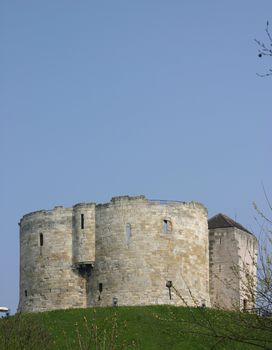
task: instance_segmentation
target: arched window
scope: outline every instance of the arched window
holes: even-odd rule
[[[126,240],[127,244],[129,244],[131,240],[132,235],[131,228],[131,224],[127,223],[125,229],[126,236]]]
[[[44,234],[40,233],[40,238],[39,236],[40,240],[40,246],[43,246],[44,242],[43,235]]]
[[[164,219],[163,222],[163,230],[164,234],[168,234],[172,233],[172,224],[170,220]]]

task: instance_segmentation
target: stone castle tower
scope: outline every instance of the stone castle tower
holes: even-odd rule
[[[235,274],[231,269],[233,261],[240,266],[245,255],[253,274],[257,274],[249,255],[256,254],[257,245],[255,237],[240,225],[225,216],[211,218],[208,229],[207,209],[197,202],[160,201],[147,200],[144,196],[133,197],[124,196],[112,198],[111,202],[106,204],[84,203],[78,204],[70,208],[56,207],[52,210],[43,210],[27,214],[20,220],[20,291],[19,312],[43,311],[47,310],[95,306],[126,305],[144,305],[157,304],[222,306],[230,309],[235,304],[243,308],[249,298],[243,291],[240,281],[240,276]],[[228,292],[223,282],[230,281],[236,292]]]

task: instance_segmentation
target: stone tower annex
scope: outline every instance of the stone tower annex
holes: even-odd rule
[[[41,210],[24,215],[19,224],[20,228],[20,298],[18,312],[45,311],[55,309],[76,308],[118,305],[145,305],[158,304],[219,306],[230,309],[235,306],[246,308],[251,302],[242,285],[243,275],[238,271],[234,272],[233,266],[241,267],[246,263],[254,277],[256,273],[254,261],[257,250],[257,242],[255,237],[239,224],[222,214],[217,215],[208,221],[206,208],[201,203],[189,202],[149,200],[142,196],[133,197],[123,196],[114,198],[107,204],[83,203],[77,204],[71,208],[56,207],[52,210]]]

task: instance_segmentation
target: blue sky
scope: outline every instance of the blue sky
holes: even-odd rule
[[[209,209],[209,217],[221,211],[257,233],[252,205],[254,200],[265,210],[266,205],[261,184],[265,185],[268,194],[272,199],[271,176],[271,102],[272,78],[259,78],[256,73],[264,73],[272,64],[272,60],[257,57],[257,49],[254,39],[266,40],[264,28],[267,20],[272,20],[272,1],[220,1],[130,0],[101,1],[71,0],[23,1],[7,0],[0,3],[0,156],[1,161],[0,184],[0,248],[0,304],[11,307],[14,313],[18,303],[19,265],[19,236],[17,223],[25,213],[58,205],[70,206],[83,201],[107,202],[114,195],[145,195],[151,199],[175,199],[184,201],[199,200]]]

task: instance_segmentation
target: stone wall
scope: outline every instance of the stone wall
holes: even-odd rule
[[[209,231],[209,241],[210,263],[210,297],[212,306],[228,309],[232,308],[234,303],[237,308],[237,302],[239,299],[239,280],[233,272],[233,268],[239,264],[238,255],[238,243],[235,236],[235,228],[230,227],[228,228],[217,228]]]
[[[249,272],[254,279],[256,275],[256,263],[257,245],[256,237],[251,234],[234,227],[227,227],[225,228],[209,229],[210,273],[210,288],[211,306],[227,309],[235,309],[252,308],[254,305],[253,295],[248,295],[249,282],[252,278],[245,274]],[[251,291],[254,295],[254,285],[250,285]],[[246,300],[246,305],[244,305],[244,300]]]
[[[235,231],[238,242],[239,249],[238,253],[239,257],[239,265],[240,279],[239,283],[240,293],[240,309],[250,309],[255,307],[256,288],[257,278],[257,260],[258,244],[257,240],[255,236],[238,229],[235,230]]]
[[[89,264],[93,264],[95,260],[95,203],[81,203],[73,206],[73,240],[72,244],[73,248],[73,263],[76,265]]]
[[[80,275],[77,270],[73,268],[72,249],[72,221],[73,213],[72,209],[66,209],[62,207],[57,207],[51,211],[41,211],[32,213],[24,216],[20,223],[20,299],[18,311],[40,311],[54,309],[61,309],[71,307],[86,307],[86,281],[85,277]]]
[[[205,303],[210,304],[209,298],[208,243],[207,211],[201,204],[172,202],[165,203],[150,201],[142,197],[121,197],[113,198],[110,204],[96,206],[96,251],[95,262],[90,284],[88,304],[98,306],[112,305],[115,299],[119,305],[173,304],[178,305],[184,304],[184,300],[191,305]],[[172,288],[170,301],[169,290],[166,286],[167,281],[171,281],[181,296],[177,296]],[[190,290],[195,298],[194,302],[190,296]]]

